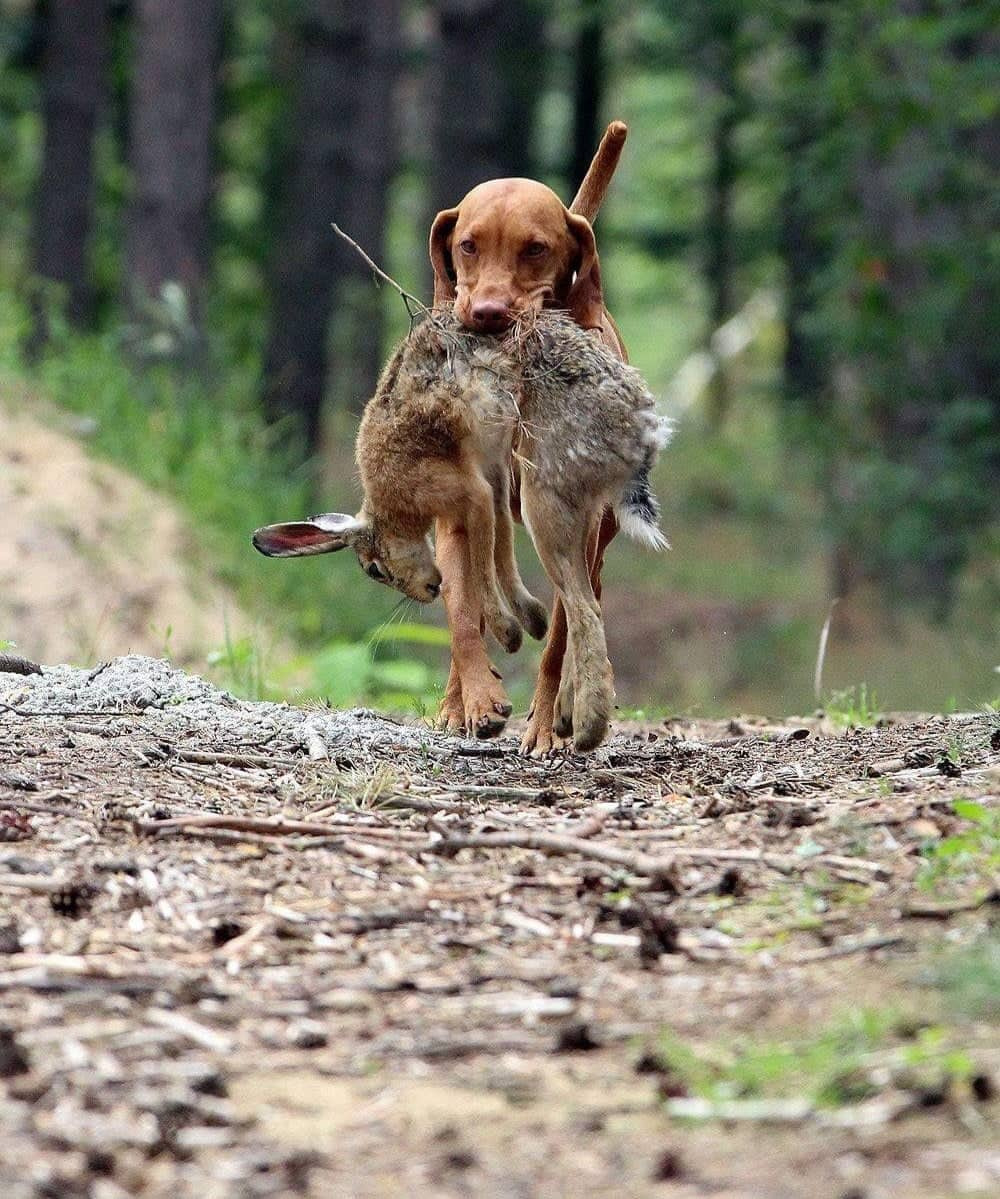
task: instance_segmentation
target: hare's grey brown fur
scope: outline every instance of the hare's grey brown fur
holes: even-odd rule
[[[594,748],[606,733],[615,697],[599,607],[590,578],[585,551],[606,508],[614,507],[625,530],[653,545],[666,544],[656,525],[657,507],[648,485],[649,470],[668,430],[640,376],[567,317],[551,311],[535,315],[502,340],[468,333],[446,308],[419,325],[393,355],[363,416],[355,449],[365,498],[357,518],[331,514],[298,524],[271,526],[255,533],[255,545],[265,553],[286,556],[352,547],[369,575],[425,602],[434,598],[441,584],[428,539],[432,522],[460,523],[468,536],[468,585],[475,587],[488,627],[508,651],[519,648],[522,624],[537,638],[545,633],[545,611],[523,585],[515,562],[509,502],[512,476],[519,481],[521,512],[537,552],[566,610],[569,643],[557,705],[557,733],[572,736],[579,751]],[[496,730],[477,726],[479,736]]]

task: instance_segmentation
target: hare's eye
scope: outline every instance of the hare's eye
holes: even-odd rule
[[[460,250],[465,254],[470,256],[475,254],[476,250],[476,246],[473,240],[466,238],[459,243]]]
[[[366,572],[369,577],[376,581],[383,582],[389,582],[389,577],[380,566],[377,562],[373,561],[366,567]]]

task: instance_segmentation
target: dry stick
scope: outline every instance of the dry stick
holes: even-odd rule
[[[418,311],[424,315],[433,319],[431,310],[412,294],[408,292],[381,268],[377,264],[356,241],[347,234],[334,222],[332,226],[334,232],[352,246],[376,275],[396,290],[402,299],[412,322],[415,315],[410,309],[410,304],[415,305]]]
[[[637,874],[656,877],[672,872],[679,860],[761,864],[784,874],[803,872],[815,866],[838,867],[848,864],[876,877],[887,875],[886,868],[877,863],[834,855],[822,855],[810,858],[773,854],[758,850],[718,849],[677,846],[668,857],[654,857],[588,841],[581,838],[562,834],[510,832],[447,837],[426,847],[426,852],[449,854],[465,848],[521,848],[555,854],[576,854],[623,867]]]
[[[943,903],[912,901],[902,906],[901,913],[904,917],[936,919],[947,919],[954,915],[977,910],[989,904],[1000,902],[1000,884],[997,887],[989,890],[980,896],[958,901]]]
[[[137,831],[145,833],[182,830],[221,830],[275,836],[320,836],[337,838],[371,836],[375,838],[390,836],[395,840],[405,840],[408,830],[392,830],[375,827],[369,829],[362,825],[345,826],[341,824],[297,820],[280,817],[243,817],[218,814],[200,814],[152,821],[134,821]]]
[[[835,606],[839,603],[839,598],[834,598],[830,605],[827,616],[821,631],[814,675],[814,693],[817,703],[821,702],[823,673],[830,630]]]
[[[83,811],[62,807],[58,807],[40,802],[15,799],[0,799],[0,810],[23,811],[41,814],[71,817],[80,817],[85,815]]]
[[[266,755],[175,749],[172,752],[174,756],[184,761],[198,764],[237,767],[273,769],[278,768],[291,769],[306,764],[304,759],[297,759],[282,757],[271,757]]]
[[[894,946],[906,942],[905,938],[897,934],[879,934],[868,937],[847,938],[833,945],[805,951],[782,960],[782,964],[798,965],[838,958]]]

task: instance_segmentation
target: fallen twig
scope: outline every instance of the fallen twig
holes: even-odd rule
[[[917,918],[946,919],[954,915],[977,910],[991,903],[1000,903],[1000,888],[992,888],[980,896],[951,902],[929,902],[917,900],[911,901],[904,905],[900,911],[903,916]]]
[[[173,750],[173,756],[187,762],[206,765],[218,765],[236,767],[274,769],[278,768],[291,769],[303,765],[303,760],[284,757],[274,757],[266,755],[191,750],[178,748]]]
[[[782,959],[782,964],[805,964],[848,956],[858,953],[862,953],[906,943],[906,939],[899,934],[877,934],[872,936],[855,938],[846,938],[832,945],[802,952],[794,956]]]
[[[604,845],[569,835],[538,832],[503,832],[462,836],[447,836],[424,847],[427,852],[450,854],[466,848],[498,849],[520,848],[553,854],[576,854],[622,867],[636,874],[652,877],[661,877],[672,873],[680,860],[761,864],[784,874],[799,873],[818,865],[835,866],[846,862],[862,866],[872,873],[880,873],[885,869],[876,863],[864,862],[859,859],[841,859],[831,854],[806,859],[788,855],[771,854],[760,850],[718,849],[679,846],[672,848],[670,856],[656,857]]]

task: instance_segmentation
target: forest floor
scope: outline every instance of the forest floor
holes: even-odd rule
[[[925,1199],[996,1194],[1000,1184],[1000,945],[996,924],[1000,855],[1000,730],[994,714],[897,718],[841,732],[818,719],[624,725],[597,754],[525,761],[514,740],[468,743],[372,714],[241,702],[152,658],[127,657],[90,672],[55,666],[39,674],[0,673],[0,1089],[0,1184],[7,1199],[266,1196],[687,1197]]]

